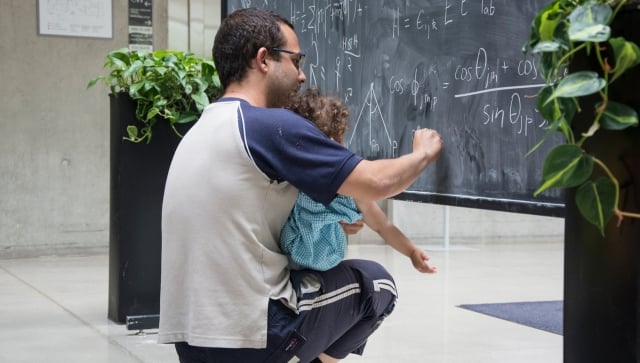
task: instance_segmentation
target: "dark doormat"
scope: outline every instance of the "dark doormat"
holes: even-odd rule
[[[563,301],[544,301],[524,302],[502,303],[476,304],[468,304],[460,305],[459,307],[501,319],[521,324],[534,328],[557,334],[562,336],[563,330]]]

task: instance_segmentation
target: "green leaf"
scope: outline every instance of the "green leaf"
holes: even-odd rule
[[[188,123],[196,120],[199,118],[199,114],[188,113],[187,112],[180,114],[180,115],[176,120],[175,122],[178,124]]]
[[[555,65],[557,61],[557,54],[550,52],[543,52],[540,57],[540,70],[544,79],[548,82],[555,69]]]
[[[545,190],[556,187],[563,188],[573,187],[582,184],[591,175],[593,168],[593,161],[592,157],[584,153],[580,147],[574,144],[567,144],[557,146],[548,153],[543,168],[542,182],[539,188],[534,192],[534,196],[536,196]]]
[[[621,37],[611,38],[609,41],[613,49],[615,61],[615,67],[611,70],[612,76],[610,82],[612,82],[620,76],[627,70],[639,64],[640,64],[640,47],[635,43],[627,41]]]
[[[555,52],[561,49],[561,44],[555,41],[541,41],[532,49],[533,53],[554,52]]]
[[[143,66],[142,62],[139,60],[135,60],[137,61],[132,62],[130,66],[126,69],[123,75],[123,77],[129,79],[133,77],[134,75],[139,73]]]
[[[130,125],[126,127],[126,130],[128,135],[128,139],[132,140],[136,140],[138,137],[138,129],[136,126]]]
[[[153,106],[158,108],[162,108],[168,104],[168,100],[166,98],[162,98],[158,97],[159,98],[155,98],[153,102]]]
[[[194,93],[204,92],[208,86],[209,85],[202,80],[200,79],[192,79],[192,82],[197,84],[197,91]]]
[[[587,3],[576,7],[571,12],[568,17],[570,24],[577,24],[590,25],[593,24],[607,24],[610,22],[613,11],[609,5],[595,1],[588,1]]]
[[[553,36],[553,40],[559,44],[562,50],[568,50],[571,48],[570,41],[568,33],[568,29],[570,25],[567,21],[563,21],[558,23],[554,30]]]
[[[617,102],[609,101],[600,121],[600,126],[605,129],[612,130],[622,130],[632,126],[638,126],[639,121],[637,112],[632,108],[626,105]],[[600,107],[601,103],[599,103],[596,108]]]
[[[560,8],[561,3],[557,2],[551,2],[542,9],[534,21],[534,27],[538,32],[539,38],[543,41],[548,40],[552,40],[555,30],[559,23],[563,22],[563,17],[559,16],[562,12]]]
[[[606,4],[594,2],[587,2],[586,4],[578,6],[573,10],[569,16],[570,25],[568,31],[570,41],[578,41],[601,42],[606,41],[610,36],[611,31],[608,25],[612,15],[612,10],[610,6]]]
[[[215,76],[212,89],[220,90],[222,89],[222,85],[220,80],[217,74]]]
[[[569,124],[577,112],[577,108],[573,98],[550,98],[554,92],[553,86],[548,86],[541,88],[536,97],[537,108],[545,120],[552,122],[563,120]]]
[[[610,179],[602,177],[595,181],[587,181],[577,190],[575,198],[577,207],[585,219],[597,227],[603,236],[605,226],[613,215],[615,206],[616,186]]]
[[[199,92],[191,95],[191,97],[196,103],[198,110],[201,111],[209,104],[209,99],[205,92]]]
[[[160,110],[156,107],[151,107],[147,113],[145,121],[148,121],[152,119],[160,113]]]
[[[115,50],[107,54],[107,64],[104,66],[110,66],[113,68],[126,69],[131,63],[131,53],[128,48],[120,48],[122,49]]]
[[[572,24],[569,28],[568,34],[571,41],[576,41],[603,42],[608,40],[612,31],[608,25],[596,24],[586,26],[580,25],[575,26]]]
[[[606,86],[606,81],[600,77],[596,72],[588,71],[580,71],[571,74],[561,80],[555,90],[546,102],[549,102],[558,97],[563,97],[567,98],[574,97],[578,97],[592,94],[597,92]]]
[[[86,87],[87,89],[92,87],[100,80],[104,78],[100,76],[94,78],[89,81]]]
[[[211,79],[216,76],[216,68],[212,61],[203,61],[201,65],[201,71],[205,79]]]

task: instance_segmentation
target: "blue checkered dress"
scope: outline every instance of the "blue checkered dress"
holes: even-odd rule
[[[337,265],[345,256],[347,239],[344,230],[338,222],[343,221],[353,223],[362,219],[362,215],[357,209],[355,202],[352,198],[339,195],[327,206],[314,201],[304,193],[300,192],[293,209],[281,232],[280,239],[281,250],[290,257],[291,267],[296,269],[307,268],[320,271],[325,271]]]

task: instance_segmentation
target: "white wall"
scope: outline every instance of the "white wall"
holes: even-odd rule
[[[560,218],[468,208],[452,207],[431,204],[389,200],[387,207],[387,213],[391,221],[410,238],[416,243],[424,245],[445,247],[446,239],[451,247],[477,244],[522,241],[561,241],[564,237],[564,219]],[[364,233],[350,237],[350,243],[385,243],[371,230],[365,229]],[[448,229],[445,229],[446,217],[446,208],[449,209]]]
[[[216,33],[221,21],[221,0],[168,0],[168,47],[171,49],[187,51],[193,52],[196,56],[209,58],[211,57],[213,41]]]
[[[107,89],[103,86],[86,90],[87,81],[97,75],[103,74],[102,66],[108,51],[128,46],[128,1],[113,0],[113,39],[43,36],[38,34],[36,1],[20,1],[0,0],[0,78],[2,82],[0,89],[0,208],[0,258],[34,254],[64,252],[92,249],[105,249],[108,243],[109,121]],[[153,0],[154,46],[158,49],[165,48],[167,43],[167,0]]]

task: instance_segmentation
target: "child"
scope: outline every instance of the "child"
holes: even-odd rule
[[[366,225],[376,232],[390,245],[399,252],[410,258],[413,265],[419,272],[433,273],[438,270],[428,264],[429,257],[427,253],[418,247],[387,219],[383,211],[375,201],[359,201],[339,194],[329,206],[316,202],[300,191],[293,209],[281,232],[280,243],[282,251],[290,257],[291,267],[296,269],[305,268],[324,271],[336,266],[345,256],[347,236],[339,222],[353,223],[362,219]],[[323,95],[317,88],[310,88],[294,97],[288,108],[310,120],[330,138],[341,144],[346,130],[349,113],[348,108],[335,98]]]

